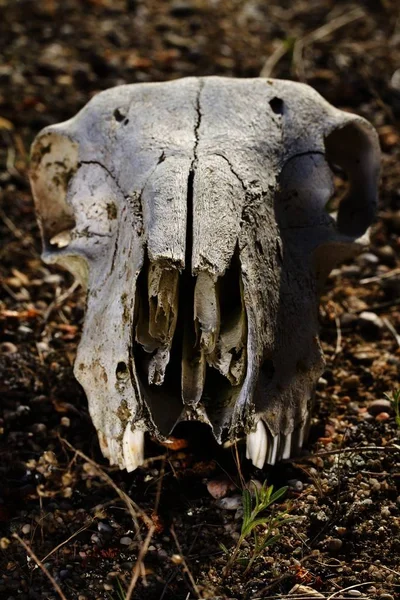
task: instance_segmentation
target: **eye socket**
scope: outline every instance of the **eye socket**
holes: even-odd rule
[[[76,226],[72,208],[67,204],[66,199],[68,186],[78,167],[78,145],[67,137],[57,133],[45,133],[35,143],[32,147],[30,177],[37,213],[39,217],[44,247],[53,250],[65,248],[70,242],[70,232]]]
[[[356,119],[330,133],[325,139],[326,155],[328,161],[331,165],[339,167],[343,170],[348,179],[348,191],[340,201],[337,220],[338,229],[343,234],[357,237],[364,234],[374,219],[377,206],[377,191],[380,159],[379,145],[376,134],[367,121]]]

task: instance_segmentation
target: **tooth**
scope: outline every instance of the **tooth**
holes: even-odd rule
[[[280,436],[278,435],[274,436],[273,437],[272,449],[271,456],[270,461],[269,461],[271,465],[274,465],[276,461],[278,449],[279,447],[279,440]]]
[[[282,460],[290,458],[291,450],[291,445],[292,433],[289,433],[285,438],[284,446],[282,454]]]
[[[204,350],[206,354],[210,354],[214,351],[219,332],[220,323],[220,319],[219,298],[218,300],[216,285],[212,276],[207,272],[202,271],[198,274],[195,286],[194,297],[194,321],[199,324],[200,334],[200,347]]]
[[[257,468],[262,469],[264,465],[266,456],[267,448],[267,434],[266,429],[262,421],[259,420],[256,427],[255,431],[250,432],[247,436],[246,457],[252,461],[253,465]]]
[[[166,368],[169,362],[170,354],[169,348],[159,348],[153,357],[150,359],[148,369],[148,381],[150,385],[161,385],[164,381]]]
[[[122,445],[123,445],[124,466],[128,472],[134,471],[138,467],[143,464],[144,458],[144,432],[139,429],[134,429],[132,432],[131,423],[128,423],[124,433]]]
[[[299,450],[300,449],[304,446],[303,445],[305,436],[305,432],[307,427],[307,421],[308,420],[304,421],[300,427],[298,443]]]
[[[119,465],[120,461],[119,460],[119,456],[120,452],[119,443],[113,438],[108,438],[107,440],[109,451],[109,461],[111,466],[115,465]]]
[[[169,270],[157,263],[152,263],[149,268],[148,277],[149,324],[149,332],[152,338],[158,340],[162,343],[166,344],[171,342],[174,334],[177,319],[178,305],[178,294],[179,272],[176,270]]]
[[[103,433],[99,431],[98,433],[98,437],[100,448],[104,457],[108,459],[110,458],[110,454],[107,442],[107,438],[106,437]]]

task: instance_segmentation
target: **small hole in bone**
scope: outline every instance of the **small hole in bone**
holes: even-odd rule
[[[275,114],[283,115],[284,111],[284,103],[282,99],[277,97],[275,97],[270,100],[269,105],[270,103],[271,108]]]
[[[127,378],[129,374],[128,365],[124,362],[119,362],[117,365],[116,372],[116,376],[117,380],[123,380]]]
[[[126,115],[122,113],[120,109],[116,109],[113,114],[116,121],[119,122],[123,122],[126,117]]]

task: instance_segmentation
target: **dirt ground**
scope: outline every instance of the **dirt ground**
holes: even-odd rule
[[[397,0],[366,0],[360,3],[332,0],[0,0],[0,332],[0,600],[57,599],[56,583],[68,600],[124,599],[133,571],[138,577],[131,597],[138,600],[233,599],[284,598],[296,584],[306,585],[325,598],[378,598],[390,600],[400,596],[400,441],[393,408],[383,395],[400,389],[400,137],[400,10]],[[225,574],[227,559],[219,544],[234,549],[242,520],[238,497],[240,482],[234,454],[204,443],[205,430],[195,428],[189,447],[172,451],[148,442],[149,463],[131,475],[111,469],[101,456],[83,392],[73,377],[72,366],[83,320],[84,298],[70,276],[60,269],[47,267],[40,261],[40,243],[27,176],[30,143],[42,127],[71,117],[98,91],[123,83],[164,80],[190,75],[258,76],[263,67],[265,75],[308,82],[335,106],[367,117],[378,130],[382,148],[382,175],[379,215],[373,229],[371,250],[331,274],[321,304],[321,335],[328,366],[320,383],[310,440],[302,457],[262,471],[252,468],[238,450],[243,478],[290,486],[283,503],[298,519],[282,528],[282,538],[260,556],[248,572],[238,564]],[[227,476],[233,483],[228,510],[207,491],[207,483]],[[31,548],[54,582],[40,569],[24,545]],[[124,491],[138,505],[130,510]],[[376,315],[367,320],[364,310]],[[243,549],[251,554],[252,543]]]

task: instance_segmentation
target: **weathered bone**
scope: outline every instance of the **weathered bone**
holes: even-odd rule
[[[44,129],[32,147],[31,181],[43,240],[43,259],[66,266],[87,288],[86,320],[74,370],[88,395],[89,407],[104,456],[122,468],[133,470],[144,461],[144,432],[166,441],[178,421],[196,418],[208,424],[218,442],[228,445],[247,434],[247,456],[259,468],[298,453],[307,437],[315,385],[325,366],[318,338],[318,292],[335,263],[351,257],[368,242],[368,228],[375,214],[379,159],[376,131],[363,118],[335,109],[308,86],[288,81],[207,77],[184,79],[166,83],[125,85],[100,93],[72,120]],[[325,209],[334,192],[331,164],[341,168],[349,178],[349,190],[334,219]]]

